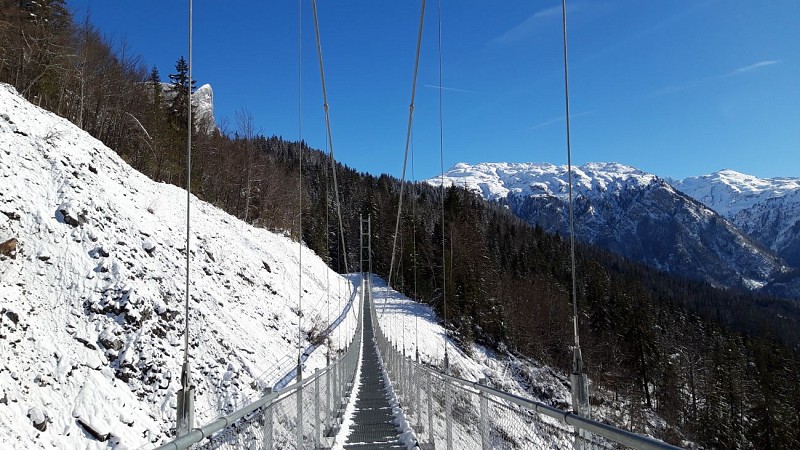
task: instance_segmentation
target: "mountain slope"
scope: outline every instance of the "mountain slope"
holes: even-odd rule
[[[675,187],[718,212],[751,237],[774,251],[794,267],[800,267],[800,178],[779,178],[763,179],[731,170],[723,170],[708,175],[688,178],[674,182]]]
[[[580,240],[605,247],[624,256],[679,275],[705,280],[719,286],[760,287],[781,271],[782,263],[776,256],[762,248],[709,208],[677,191],[664,180],[631,167],[615,163],[590,163],[574,169],[574,183],[576,235]],[[568,176],[566,166],[526,163],[483,163],[475,165],[458,164],[445,174],[446,183],[467,187],[482,194],[485,198],[506,204],[517,215],[532,224],[537,224],[548,232],[568,233]],[[434,178],[428,182],[437,186],[441,180]]]
[[[146,448],[172,434],[183,349],[185,278],[185,190],[155,182],[133,170],[112,151],[64,119],[29,104],[8,85],[0,84],[0,242],[17,239],[16,253],[0,258],[0,443],[15,443],[16,448]],[[190,357],[196,391],[196,422],[200,424],[257,398],[290,368],[297,355],[299,245],[285,237],[246,224],[208,204],[192,198]],[[338,315],[351,297],[351,283],[328,269],[321,259],[303,250],[303,346]],[[355,325],[351,310],[329,345],[342,348]],[[325,347],[308,358],[306,371],[325,364]],[[329,283],[333,288],[328,309],[326,289]]]

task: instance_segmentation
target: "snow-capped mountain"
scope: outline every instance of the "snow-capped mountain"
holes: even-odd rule
[[[718,212],[755,240],[770,248],[785,259],[789,265],[800,268],[800,178],[776,178],[764,179],[730,170],[723,170],[708,175],[688,178],[674,182],[675,187]]]
[[[210,84],[204,84],[192,94],[192,100],[195,107],[195,112],[198,126],[203,127],[203,131],[209,133],[216,129],[216,125],[214,117],[214,111],[213,90]]]
[[[0,244],[0,315],[0,448],[148,448],[172,435],[182,359],[186,263],[185,218],[186,190],[151,180],[131,168],[112,151],[68,121],[29,104],[8,85],[0,84]],[[190,356],[193,383],[196,387],[196,424],[205,424],[218,415],[258,398],[296,363],[298,340],[298,312],[299,244],[281,235],[250,226],[208,204],[192,198]],[[306,371],[325,365],[326,346],[343,348],[354,327],[354,308],[345,307],[353,296],[352,281],[331,272],[320,258],[303,250],[302,346],[306,346],[342,312],[346,318],[331,338],[307,359]]]
[[[203,84],[192,93],[192,103],[194,107],[195,123],[198,130],[207,133],[213,132],[216,128],[216,124],[214,116],[214,97],[213,90],[210,84]],[[166,99],[171,100],[174,96],[171,83],[161,82],[162,90]]]
[[[627,257],[682,276],[703,279],[719,286],[741,286],[753,288],[762,286],[782,270],[782,262],[776,255],[760,246],[711,209],[678,191],[663,179],[626,165],[615,163],[589,163],[573,169],[576,233],[580,240],[601,246]],[[507,205],[517,215],[532,224],[538,224],[548,232],[568,233],[568,172],[566,166],[530,163],[484,163],[471,166],[461,163],[445,173],[445,183],[466,186],[487,198]],[[439,185],[442,180],[433,177],[428,183]]]

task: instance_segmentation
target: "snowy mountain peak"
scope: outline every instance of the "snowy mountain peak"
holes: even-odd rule
[[[782,268],[779,258],[752,242],[741,232],[700,201],[694,201],[681,194],[663,179],[628,165],[612,162],[591,162],[573,168],[573,191],[575,199],[576,234],[578,239],[605,247],[619,254],[680,275],[707,280],[713,284],[727,286],[762,286]],[[569,176],[567,166],[544,163],[502,163],[458,164],[444,174],[445,185],[464,186],[489,200],[501,202],[519,217],[550,232],[565,233],[568,229]],[[757,184],[744,175],[728,170],[714,174],[718,179],[731,180],[724,186]],[[432,185],[442,185],[440,177],[427,180]]]
[[[559,166],[548,163],[480,163],[472,165],[459,162],[444,174],[446,185],[464,186],[490,200],[503,199],[511,194],[521,196],[552,196],[561,198],[568,196],[568,169],[566,165]],[[657,177],[630,166],[612,162],[592,162],[573,167],[573,177],[574,187],[577,195],[592,195],[610,190],[619,191],[631,185],[645,186],[653,182]],[[441,178],[437,177],[427,181],[431,184],[437,186],[441,184]]]
[[[195,112],[198,126],[208,133],[216,129],[216,125],[214,117],[214,97],[213,90],[210,84],[204,84],[192,94],[192,100],[196,109]]]
[[[214,116],[214,95],[212,86],[209,84],[203,84],[192,93],[192,103],[194,107],[195,123],[198,130],[207,133],[213,132],[216,128],[216,124]],[[172,83],[162,82],[161,87],[166,99],[171,100],[174,96]]]
[[[729,169],[725,169],[711,174],[688,178],[674,182],[676,188],[708,206],[729,220],[748,235],[770,248],[786,259],[790,264],[796,266],[800,266],[800,178],[785,177],[763,178],[745,174]]]
[[[740,212],[768,199],[786,196],[800,189],[800,178],[792,178],[786,177],[765,179],[745,174],[729,169],[725,169],[714,173],[697,177],[691,177],[674,182],[675,187],[694,198],[710,207],[727,218],[732,218]]]

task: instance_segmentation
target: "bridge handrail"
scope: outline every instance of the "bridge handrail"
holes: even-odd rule
[[[648,436],[641,435],[600,422],[577,415],[571,412],[561,410],[555,407],[548,405],[475,382],[444,373],[434,368],[422,364],[418,364],[407,357],[411,364],[416,364],[419,368],[452,384],[457,384],[477,390],[486,394],[501,398],[509,402],[523,407],[558,420],[564,424],[583,429],[628,447],[645,450],[680,450],[680,448],[655,439]]]
[[[672,450],[680,448],[658,440],[587,418],[549,405],[490,387],[483,384],[444,373],[439,370],[416,361],[397,350],[383,333],[372,297],[371,277],[368,277],[368,299],[375,329],[375,337],[387,368],[387,372],[395,390],[402,397],[401,403],[405,403],[417,416],[418,424],[424,429],[426,424],[421,419],[422,411],[427,410],[430,417],[432,404],[429,398],[427,407],[421,399],[417,384],[412,381],[397,379],[398,375],[419,378],[417,370],[440,379],[444,384],[444,394],[447,412],[443,414],[447,420],[447,440],[451,439],[451,424],[448,416],[452,416],[452,401],[447,384],[483,398],[492,397],[501,399],[512,404],[556,420],[565,425],[571,426],[584,442],[575,448],[583,448],[587,444],[603,445],[599,442],[593,442],[589,433],[598,435],[612,442],[636,449],[649,450]],[[488,417],[487,422],[481,423],[480,427],[487,427],[483,448],[487,448],[488,436]],[[435,433],[431,430],[426,430],[430,439],[435,439]],[[433,427],[433,422],[429,417],[428,428]],[[428,385],[428,391],[434,390],[432,386]],[[448,442],[448,448],[452,447],[452,442]]]
[[[364,308],[359,307],[356,328],[353,338],[343,355],[326,367],[316,371],[311,375],[280,390],[270,393],[238,410],[217,419],[201,427],[193,429],[186,434],[155,448],[155,450],[184,450],[209,438],[214,440],[219,433],[252,415],[258,415],[260,420],[269,421],[271,425],[263,425],[271,431],[269,436],[260,436],[250,432],[250,439],[261,442],[272,442],[272,418],[271,409],[277,405],[282,404],[282,400],[294,396],[298,397],[298,410],[304,409],[300,404],[303,400],[303,393],[308,389],[312,390],[316,408],[315,417],[312,424],[314,430],[304,430],[300,418],[296,421],[301,424],[297,437],[297,445],[293,447],[291,442],[284,443],[289,448],[301,448],[303,439],[310,439],[319,444],[325,431],[321,429],[320,415],[324,415],[324,421],[330,425],[332,420],[341,420],[333,413],[338,409],[343,408],[342,402],[349,395],[348,391],[353,383],[361,349],[363,321],[361,312]],[[328,404],[328,409],[320,411],[321,404],[320,383],[329,391],[325,395],[324,402],[333,399],[333,405]],[[223,436],[218,440],[225,440]],[[329,378],[333,378],[332,384]]]

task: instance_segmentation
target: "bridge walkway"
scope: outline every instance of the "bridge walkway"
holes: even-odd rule
[[[363,309],[363,350],[359,386],[354,405],[355,409],[351,431],[344,445],[345,449],[378,449],[403,448],[407,447],[400,440],[400,433],[394,421],[394,416],[386,390],[386,379],[380,363],[374,338],[372,319],[369,309],[369,301],[364,301],[362,305]]]

